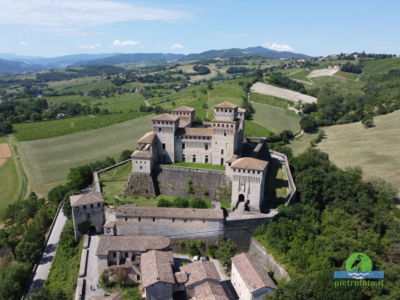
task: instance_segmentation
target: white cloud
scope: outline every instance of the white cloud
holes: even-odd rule
[[[263,45],[264,47],[272,50],[281,51],[294,51],[295,49],[289,45],[283,44],[271,43],[267,43]]]
[[[182,44],[176,43],[174,44],[169,48],[174,50],[179,49],[183,49],[184,47]]]
[[[80,48],[85,49],[95,49],[101,47],[101,43],[94,43],[96,44],[84,45],[79,45]]]
[[[127,41],[114,40],[113,45],[112,43],[112,47],[118,47],[135,46],[141,44],[141,42],[137,41],[125,40]]]
[[[21,40],[19,43],[21,46],[27,46],[30,44],[28,42],[24,41]]]
[[[177,10],[130,4],[122,1],[102,0],[5,0],[1,0],[0,20],[0,24],[19,25],[29,25],[53,27],[62,27],[66,28],[70,26],[83,27],[114,23],[114,22],[153,20],[173,21],[190,18],[190,13],[186,11]]]

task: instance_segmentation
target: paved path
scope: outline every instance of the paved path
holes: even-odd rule
[[[60,238],[62,232],[67,219],[61,209],[54,224],[54,226],[46,245],[46,247],[37,269],[34,275],[32,283],[30,287],[29,292],[31,292],[35,289],[43,286],[45,281],[48,277],[54,257],[56,253],[57,248]]]
[[[89,299],[92,296],[103,296],[105,292],[101,288],[97,287],[98,282],[101,275],[102,274],[98,274],[98,269],[96,253],[100,238],[101,237],[97,235],[93,235],[90,240],[89,253],[87,265],[87,276],[85,277],[86,281],[86,288],[85,299]]]

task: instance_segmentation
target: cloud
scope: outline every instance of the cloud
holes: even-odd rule
[[[0,20],[0,24],[15,25],[30,25],[50,27],[61,27],[68,28],[69,26],[84,27],[128,21],[150,21],[154,20],[171,21],[175,21],[190,18],[190,13],[186,11],[160,8],[132,4],[118,0],[114,1],[110,0],[15,0],[1,0]]]
[[[28,42],[24,41],[21,40],[19,43],[21,46],[27,46],[30,44]]]
[[[174,44],[169,48],[174,50],[179,49],[183,49],[184,47],[182,44],[176,43]]]
[[[248,34],[231,34],[219,33],[215,33],[213,34],[212,35],[212,36],[220,38],[244,38],[248,37]]]
[[[295,49],[289,45],[283,44],[271,43],[267,43],[263,45],[264,47],[272,50],[281,51],[294,51]]]
[[[141,42],[137,41],[125,40],[127,41],[114,40],[113,45],[112,43],[112,47],[118,47],[135,46],[141,44]]]
[[[94,43],[96,44],[86,45],[79,45],[80,48],[85,49],[95,49],[101,47],[101,43]]]

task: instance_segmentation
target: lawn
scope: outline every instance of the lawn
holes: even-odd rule
[[[286,198],[289,192],[288,182],[286,172],[284,168],[278,161],[273,161],[269,164],[268,168],[266,188],[266,203],[268,208],[275,208],[280,205],[285,203]]]
[[[308,82],[311,84],[313,82],[306,76],[310,74],[310,70],[304,69],[306,70],[293,71],[292,73],[288,74],[288,76],[294,79],[295,79]]]
[[[272,135],[274,133],[263,126],[253,121],[250,121],[246,120],[245,123],[245,129],[244,133],[246,137],[268,137]]]
[[[302,136],[290,142],[289,146],[292,150],[295,157],[296,156],[306,151],[310,146],[311,141],[317,137],[318,135],[317,133],[313,134],[310,134],[304,133]]]
[[[16,166],[13,157],[6,159],[5,163],[0,167],[0,218],[2,218],[5,208],[11,203],[16,200],[18,196],[19,182],[19,178]]]
[[[132,113],[127,113],[104,115],[87,115],[63,119],[57,120],[45,121],[29,123],[15,124],[15,137],[20,141],[27,141],[61,136],[83,131],[105,127],[117,123],[122,122],[142,116],[146,113],[134,112]]]
[[[281,108],[260,103],[253,102],[253,106],[256,112],[254,116],[254,122],[255,122],[276,133],[280,133],[282,131],[286,129],[290,130],[295,133],[300,132],[299,117],[295,113]]]
[[[333,76],[345,77],[344,78],[351,80],[356,80],[358,78],[359,74],[347,72],[340,71],[338,72]]]
[[[267,95],[265,95],[257,93],[250,93],[250,100],[253,102],[255,102],[269,105],[279,107],[285,109],[290,105],[292,104],[291,102],[285,99]]]
[[[373,60],[369,60],[365,61],[365,66],[363,67],[363,71],[362,75],[367,75],[367,76],[371,75],[387,73],[391,70],[398,69],[400,68],[400,59],[399,57],[397,58],[390,58]]]
[[[341,168],[357,166],[363,168],[365,178],[380,177],[400,188],[400,110],[390,114],[378,116],[374,118],[376,126],[373,128],[365,129],[360,122],[351,124],[337,125],[323,128],[327,137],[317,146],[323,151],[328,153],[332,161]]]
[[[45,195],[50,188],[65,181],[67,175],[70,168],[98,160],[103,159],[108,156],[118,158],[121,151],[128,149],[135,149],[136,141],[146,132],[151,130],[151,115],[138,118],[106,127],[53,138],[22,142],[18,143],[24,162],[27,166],[29,179],[32,190],[37,192],[41,195]]]

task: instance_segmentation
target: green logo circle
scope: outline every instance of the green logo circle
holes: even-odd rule
[[[368,272],[372,270],[372,262],[370,258],[366,255],[363,253],[354,253],[347,259],[346,264],[346,271],[351,271]]]

